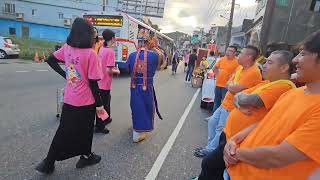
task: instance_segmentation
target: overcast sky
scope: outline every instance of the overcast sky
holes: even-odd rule
[[[229,19],[230,10],[231,6],[230,4],[231,0],[166,0],[164,18],[151,18],[152,22],[159,25],[162,30],[161,32],[167,33],[165,32],[181,31],[190,34],[198,27],[203,27],[207,30],[211,24],[222,25],[226,25],[228,20],[219,16],[222,15]],[[255,13],[255,9],[256,5],[255,0],[236,0],[236,4],[235,11],[233,26],[241,25],[244,18],[253,18]]]

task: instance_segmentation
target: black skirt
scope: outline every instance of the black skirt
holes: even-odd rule
[[[91,152],[94,125],[95,115],[95,106],[93,105],[77,107],[68,104],[64,104],[62,110],[60,124],[57,130],[50,147],[47,158],[49,160],[56,161],[54,160],[60,161],[77,156],[82,155],[89,155]]]

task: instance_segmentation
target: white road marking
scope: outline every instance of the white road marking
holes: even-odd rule
[[[30,71],[14,71],[18,73],[28,72]]]
[[[186,119],[197,97],[200,91],[200,88],[199,88],[194,95],[187,108],[186,108],[184,113],[181,117],[176,127],[172,133],[168,140],[162,149],[156,160],[153,165],[153,166],[148,174],[145,178],[145,180],[155,180],[165,160],[175,141]]]
[[[38,72],[47,72],[49,70],[35,70]]]

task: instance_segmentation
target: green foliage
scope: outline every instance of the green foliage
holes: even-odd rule
[[[35,55],[35,52],[38,52],[39,58],[40,58],[40,60],[44,53],[46,57],[51,53],[54,52],[55,45],[57,45],[60,43],[43,40],[27,38],[10,37],[13,39],[14,43],[18,44],[21,51],[20,50],[19,58],[29,60],[33,60]]]

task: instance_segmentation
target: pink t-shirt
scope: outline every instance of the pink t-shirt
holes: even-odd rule
[[[90,88],[89,83],[89,79],[93,80],[97,80],[101,79],[102,75],[101,68],[99,64],[98,56],[92,48],[83,49],[77,48],[72,47],[66,44],[64,44],[58,51],[54,52],[54,56],[61,61],[65,62],[66,70],[66,76],[67,82],[64,91],[64,103],[79,107],[80,106],[93,105],[95,101]]]
[[[99,51],[99,55],[101,62],[102,71],[103,75],[102,79],[99,82],[98,80],[99,89],[106,90],[111,90],[112,86],[112,74],[110,74],[107,72],[107,68],[110,68],[115,67],[115,53],[113,49],[111,48],[107,48],[103,46],[102,46]]]

